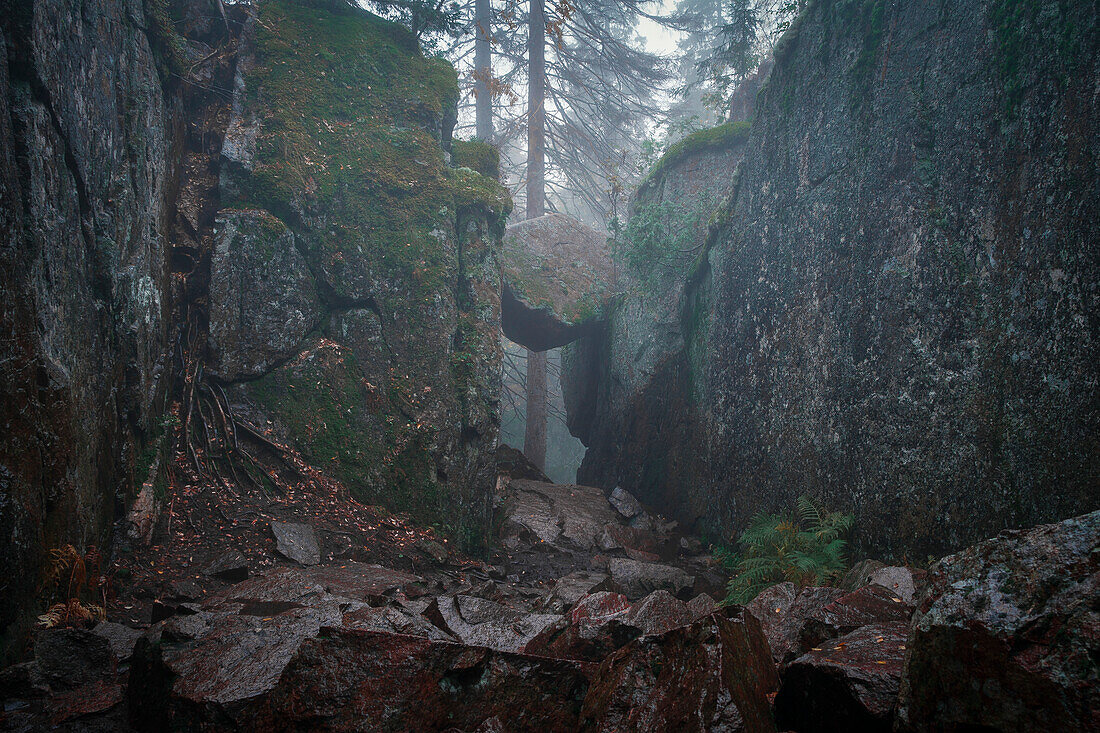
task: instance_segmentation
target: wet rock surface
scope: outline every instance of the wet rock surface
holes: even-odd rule
[[[576,405],[570,428],[589,447],[577,480],[605,487],[632,486],[641,500],[687,525],[702,517],[732,534],[754,515],[788,506],[807,484],[820,485],[826,505],[856,514],[852,544],[859,555],[937,557],[1013,526],[1030,526],[1100,508],[1095,467],[1100,459],[1096,331],[1086,327],[1100,307],[1100,192],[1093,183],[1100,174],[1100,36],[1095,2],[1076,0],[1058,5],[971,0],[916,2],[813,3],[786,33],[756,104],[740,164],[705,153],[714,164],[718,203],[696,221],[713,223],[677,274],[626,296],[612,309],[605,329],[565,358],[566,403]],[[667,168],[647,202],[691,207],[691,190],[669,197],[670,186],[697,178],[687,162]],[[1068,79],[1063,70],[1069,56],[1076,70]]]
[[[902,730],[937,728],[1015,730],[1093,730],[1100,727],[1100,687],[1097,683],[1097,658],[1100,653],[1100,626],[1097,622],[1097,603],[1100,598],[1100,511],[1058,523],[1007,532],[940,561],[929,572],[929,586],[919,603],[910,636],[900,708]]]
[[[735,612],[729,619],[720,612],[662,635],[639,638],[604,660],[595,675],[581,714],[584,729],[600,731],[643,731],[666,730],[699,731],[775,731],[767,696],[778,688],[778,678],[768,657],[767,646],[757,621],[750,615]]]
[[[837,733],[886,732],[892,731],[908,635],[908,623],[877,623],[863,626],[844,636],[828,640],[790,663],[783,672],[782,685],[775,699],[775,715],[778,727],[810,733],[829,731]]]

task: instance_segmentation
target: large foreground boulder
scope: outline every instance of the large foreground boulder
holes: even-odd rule
[[[337,731],[386,730],[574,730],[588,685],[587,667],[583,663],[530,657],[404,635],[339,628],[320,628],[302,640],[294,656],[281,661],[277,677],[263,677],[263,685],[253,684],[253,694],[227,699],[219,687],[185,687],[155,663],[142,669],[131,684],[131,707],[140,730],[199,729],[206,731],[311,730]],[[247,677],[254,669],[247,657],[210,657],[210,662],[236,678]],[[145,650],[151,662],[165,659],[164,653],[151,646]],[[252,658],[261,660],[269,655],[265,648],[255,648]],[[237,635],[248,636],[249,630],[242,627]]]
[[[864,626],[840,638],[831,640],[799,657],[784,669],[782,686],[775,700],[776,720],[781,729],[797,730],[801,733],[888,733],[892,727],[905,651],[907,627],[904,623],[888,623]]]
[[[910,635],[899,709],[901,730],[957,730],[1038,731],[1100,730],[1100,674],[1097,670],[1100,642],[1100,511],[1026,531],[1012,530],[941,560],[930,572],[930,587],[916,613]]]
[[[729,619],[720,612],[660,636],[644,636],[605,659],[597,671],[581,714],[583,730],[624,733],[628,731],[747,731],[764,733],[775,730],[767,697],[778,688],[778,681],[760,625],[754,617],[738,609]]]

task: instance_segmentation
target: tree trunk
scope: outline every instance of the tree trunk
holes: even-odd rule
[[[486,142],[492,142],[493,134],[493,107],[490,84],[492,78],[490,0],[475,0],[475,92],[476,138]]]
[[[545,214],[545,90],[546,85],[544,0],[531,0],[529,24],[528,125],[527,175],[526,192],[526,215],[529,220]],[[545,466],[547,427],[547,356],[545,352],[533,352],[529,350],[527,354],[527,395],[524,455],[542,470]]]
[[[537,352],[527,351],[527,376],[526,383],[527,397],[524,453],[529,460],[540,468],[544,470],[547,445],[547,352]]]

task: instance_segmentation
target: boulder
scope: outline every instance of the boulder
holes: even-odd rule
[[[502,302],[502,329],[509,339],[535,351],[542,351],[564,345],[589,332],[604,303],[613,295],[611,286],[615,275],[607,245],[607,235],[565,215],[553,213],[508,225],[501,255],[504,283]]]
[[[135,645],[143,633],[141,630],[135,629],[114,622],[101,622],[92,629],[93,633],[106,639],[116,660],[123,662],[128,660],[132,655]]]
[[[631,494],[620,487],[616,486],[608,496],[609,503],[621,514],[623,518],[628,520],[644,512],[644,508],[640,502]]]
[[[491,601],[467,595],[441,596],[423,613],[426,619],[469,646],[481,646],[500,651],[516,652],[522,649],[545,629],[561,619],[561,615],[549,614],[526,614]]]
[[[916,570],[903,566],[887,566],[876,570],[870,577],[870,583],[887,588],[906,603],[911,605],[915,603],[918,590],[922,585],[927,575],[926,571]]]
[[[847,572],[838,584],[838,587],[846,590],[853,591],[870,583],[875,572],[885,567],[884,563],[871,559],[864,559],[854,564]]]
[[[582,663],[531,657],[398,634],[327,627],[302,634],[290,655],[285,645],[268,646],[255,641],[260,634],[240,625],[235,614],[221,621],[236,631],[218,630],[216,638],[191,649],[190,664],[182,664],[177,644],[144,645],[144,666],[133,676],[130,691],[131,718],[138,730],[199,729],[210,731],[279,729],[378,730],[493,730],[491,719],[510,721],[507,730],[575,730],[580,706],[589,685],[588,667]]]
[[[627,558],[612,558],[609,562],[609,569],[612,578],[629,598],[639,598],[655,590],[666,590],[678,596],[685,592],[689,592],[694,585],[695,579],[679,568],[657,563],[639,561]]]
[[[755,618],[739,609],[728,619],[721,612],[658,636],[647,636],[637,639],[605,659],[594,676],[580,716],[585,731],[747,731],[764,733],[775,730],[767,696],[778,688],[778,680],[760,627]]]
[[[557,579],[549,595],[541,605],[541,611],[560,614],[572,607],[582,598],[598,591],[612,590],[609,576],[603,573],[584,571],[576,571]]]
[[[239,552],[233,551],[214,559],[204,570],[205,574],[223,581],[231,583],[236,583],[246,580],[249,575],[249,564],[246,558]]]
[[[73,689],[93,682],[106,680],[115,673],[115,658],[108,637],[83,629],[65,628],[43,630],[36,635],[34,641],[34,656],[38,676],[54,691]]]
[[[506,490],[501,533],[505,539],[510,537],[534,544],[544,543],[558,549],[588,551],[593,550],[604,527],[609,523],[618,523],[619,519],[601,489],[586,486],[548,483],[519,479],[511,481]]]
[[[570,611],[566,617],[550,625],[528,643],[524,649],[525,653],[568,659],[599,661],[636,638],[642,633],[642,629],[627,620],[632,608],[626,597],[619,593],[600,591],[584,597]]]
[[[719,604],[713,597],[705,593],[700,593],[687,603],[687,607],[692,616],[692,621],[694,621],[711,614],[719,609]]]
[[[315,531],[310,525],[299,523],[288,523],[272,521],[271,528],[277,542],[277,551],[284,556],[303,565],[318,565],[321,559],[319,543]]]
[[[929,584],[913,620],[899,702],[900,730],[1100,730],[1100,686],[1097,682],[1097,661],[1100,656],[1100,625],[1096,610],[1100,601],[1100,511],[1028,530],[1010,530],[940,561],[930,571]]]
[[[209,367],[211,372],[227,382],[260,376],[292,355],[303,337],[319,323],[321,308],[309,266],[297,248],[294,236],[282,221],[263,210],[224,210],[218,214],[211,266],[209,337],[211,357]]]
[[[845,595],[815,610],[806,617],[800,631],[801,652],[822,644],[825,640],[837,638],[866,625],[884,623],[908,623],[913,613],[913,607],[889,589],[879,585],[872,584]]]
[[[765,590],[745,608],[760,621],[776,664],[782,664],[793,659],[801,654],[801,631],[807,617],[844,594],[840,589],[825,587],[808,587],[797,590],[793,583],[784,582]]]
[[[782,729],[790,729],[805,733],[889,733],[892,727],[906,647],[907,623],[888,623],[864,626],[838,639],[833,639],[797,658],[786,667],[780,689],[775,699],[776,723]]]
[[[695,620],[687,604],[679,600],[666,590],[658,590],[651,593],[633,605],[626,617],[626,622],[638,627],[644,635],[660,634],[691,623]]]

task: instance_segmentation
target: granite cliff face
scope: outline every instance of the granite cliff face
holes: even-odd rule
[[[804,491],[856,514],[859,551],[924,556],[1012,527],[1078,514],[1100,503],[1097,318],[1100,311],[1100,97],[1100,37],[1094,2],[1040,3],[1009,0],[892,3],[836,0],[813,3],[781,42],[769,80],[760,95],[743,162],[726,173],[735,193],[716,215],[705,258],[690,274],[674,331],[687,334],[683,345],[661,350],[664,370],[643,369],[646,351],[629,346],[663,341],[664,298],[620,305],[603,342],[588,346],[617,356],[599,375],[596,402],[581,410],[576,432],[591,446],[578,480],[627,487],[668,513],[729,533],[759,510],[775,509]],[[622,437],[633,423],[656,418],[683,439],[651,442],[647,452]],[[633,370],[644,378],[633,382],[616,375]]]
[[[232,384],[231,399],[346,484],[361,500],[414,512],[421,521],[446,524],[468,544],[483,542],[499,421],[501,273],[497,254],[510,201],[502,186],[468,168],[447,165],[458,96],[457,78],[450,64],[421,56],[412,36],[402,28],[357,11],[334,12],[328,5],[274,1],[259,4],[243,29],[230,114],[221,150],[220,207],[215,225],[210,286],[210,367],[220,380]]]
[[[409,32],[368,14],[328,3],[268,2],[212,14],[206,2],[36,0],[2,5],[0,35],[0,412],[0,574],[0,622],[6,640],[17,640],[39,609],[31,605],[50,548],[109,544],[112,525],[172,447],[166,437],[186,358],[204,360],[206,379],[250,419],[300,450],[306,459],[345,483],[359,498],[394,509],[421,508],[424,521],[438,521],[472,545],[480,541],[486,525],[499,414],[500,242],[510,201],[496,181],[448,161],[458,90],[454,68],[423,56]]]
[[[158,42],[156,23],[141,2],[42,2],[4,3],[0,18],[0,306],[0,533],[0,624],[9,629],[29,623],[24,602],[35,589],[46,550],[64,543],[103,544],[117,505],[126,502],[141,448],[153,430],[165,384],[167,246],[164,233],[178,134],[177,94],[162,85],[151,44]]]

